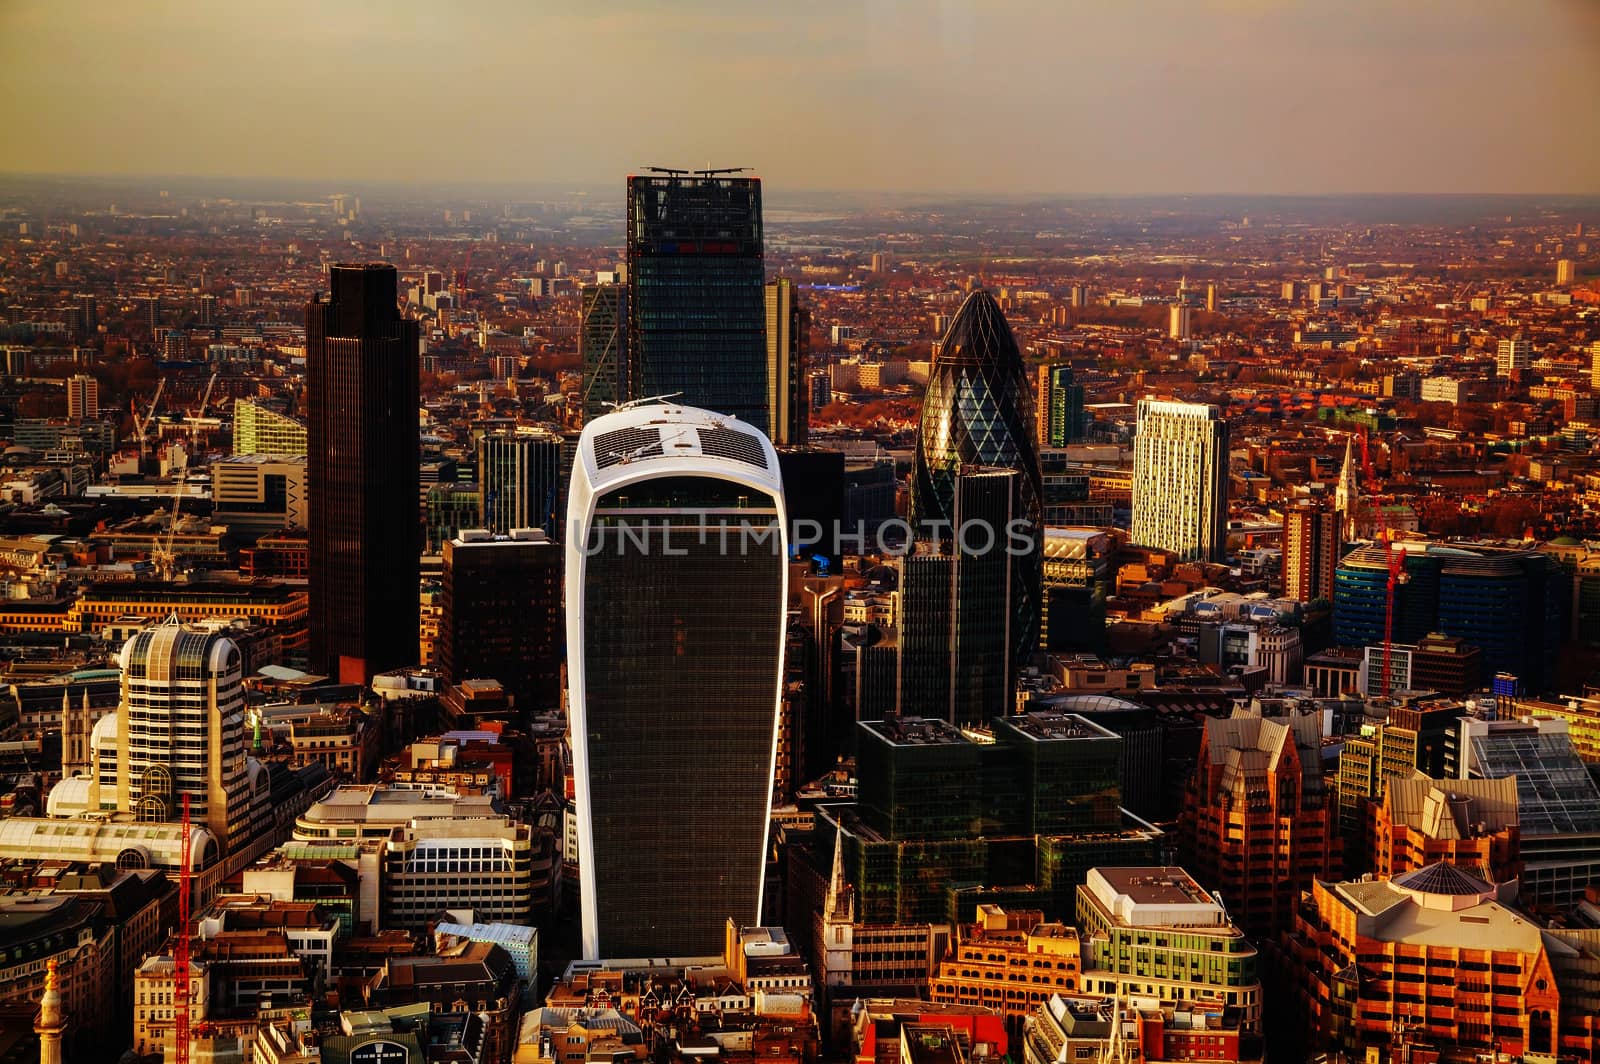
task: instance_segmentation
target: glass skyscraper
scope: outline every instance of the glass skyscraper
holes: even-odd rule
[[[558,433],[537,427],[521,427],[516,430],[489,432],[480,437],[477,446],[478,479],[481,492],[481,523],[483,528],[498,534],[508,534],[515,529],[538,528],[554,539],[564,539],[557,503],[561,496],[562,448],[565,440]]]
[[[375,674],[415,663],[419,653],[419,335],[417,323],[398,314],[396,269],[391,264],[336,264],[329,268],[330,294],[313,298],[306,312],[310,625],[310,666],[343,682],[364,683]]]
[[[703,173],[633,175],[628,179],[627,238],[627,351],[631,399],[672,394],[681,402],[734,416],[764,432],[768,431],[766,308],[760,180]]]
[[[627,285],[613,282],[584,286],[581,291],[582,307],[580,343],[583,372],[582,404],[585,423],[603,415],[616,403],[624,402],[633,397],[628,376],[630,365],[626,350],[627,336]]]
[[[910,489],[911,516],[920,536],[929,522],[956,521],[956,481],[962,467],[986,466],[1017,471],[1019,478],[1014,515],[1033,526],[1033,553],[1011,559],[1013,621],[1010,638],[1015,658],[1030,652],[1036,643],[1040,595],[1038,539],[1042,529],[1041,471],[1034,439],[1031,398],[1020,351],[998,303],[987,291],[972,292],[959,310],[934,357],[923,405]],[[1005,529],[998,529],[998,550],[1005,550]]]
[[[780,699],[787,596],[786,517],[778,458],[768,439],[749,426],[711,412],[674,405],[643,404],[599,418],[584,428],[573,469],[566,546],[568,674],[577,812],[583,953],[589,959],[710,955],[720,952],[727,918],[746,926],[759,922]]]

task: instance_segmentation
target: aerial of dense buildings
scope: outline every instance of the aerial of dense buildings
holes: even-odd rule
[[[745,170],[645,168],[595,189],[331,185],[315,194],[264,180],[0,179],[0,1061],[158,1060],[175,1064],[550,1064],[696,1061],[891,1064],[1331,1061],[1564,1064],[1600,1059],[1600,249],[1600,199],[1537,196],[918,200],[812,198]]]

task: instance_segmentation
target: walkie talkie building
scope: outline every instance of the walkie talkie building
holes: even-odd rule
[[[568,510],[566,589],[569,694],[577,808],[583,952],[588,959],[704,956],[720,953],[727,918],[746,926],[759,921],[782,675],[788,552],[782,482],[776,453],[765,435],[734,418],[678,405],[642,404],[600,417],[585,427],[574,463]]]

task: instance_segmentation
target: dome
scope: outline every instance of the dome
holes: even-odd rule
[[[1456,910],[1473,906],[1482,901],[1495,899],[1498,892],[1494,885],[1450,863],[1441,861],[1392,877],[1389,886],[1412,896],[1417,903],[1427,908]]]

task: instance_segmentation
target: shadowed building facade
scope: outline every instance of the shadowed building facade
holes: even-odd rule
[[[764,432],[768,430],[768,369],[765,283],[760,179],[676,173],[628,177],[626,343],[628,398],[674,395],[682,402],[732,416]]]
[[[417,509],[419,474],[419,335],[417,322],[399,317],[395,267],[385,264],[337,264],[329,268],[330,294],[317,296],[306,307],[309,507],[310,667],[346,682],[363,683],[375,674],[415,663],[418,657],[420,524]]]
[[[781,694],[788,576],[784,499],[777,455],[765,437],[750,427],[707,410],[645,403],[598,418],[583,433],[573,469],[566,548],[568,673],[578,839],[583,954],[588,959],[716,955],[730,917],[743,927],[759,923]]]

